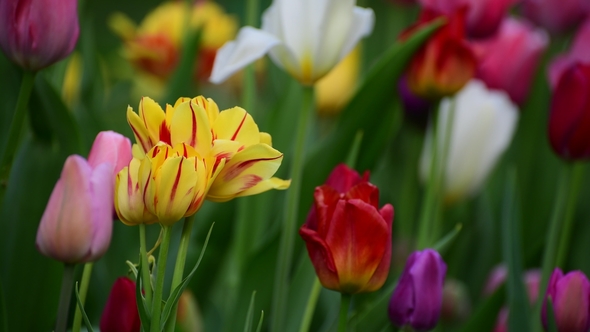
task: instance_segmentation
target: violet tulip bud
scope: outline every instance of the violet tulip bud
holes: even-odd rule
[[[36,71],[44,68],[68,56],[73,50],[78,39],[79,31],[76,0],[38,0],[34,1],[24,0],[2,0],[0,4],[0,47],[9,59],[27,70]]]
[[[100,330],[103,332],[139,332],[141,325],[136,299],[136,286],[135,282],[126,277],[120,277],[115,281],[104,309],[100,321]]]
[[[590,97],[587,92],[590,91],[590,64],[582,64],[578,63],[569,67],[561,76],[553,94],[552,98],[548,132],[551,145],[553,149],[558,155],[567,160],[577,160],[590,158]]]
[[[477,77],[486,83],[490,89],[500,89],[506,91],[512,100],[517,104],[522,105],[526,98],[542,54],[549,43],[549,38],[545,32],[523,21],[512,18],[506,18],[502,23],[497,34],[493,37],[484,41],[471,43],[479,61]]]
[[[101,257],[109,247],[112,229],[112,213],[114,184],[112,180],[112,165],[108,163],[102,163],[93,169],[83,157],[73,155],[67,158],[60,177],[52,192],[39,226],[36,239],[37,248],[42,254],[65,263],[79,263],[95,261]]]
[[[88,163],[93,168],[104,162],[110,162],[113,166],[113,183],[115,183],[116,176],[124,167],[128,166],[132,158],[131,143],[127,137],[113,131],[101,131],[96,137],[89,154],[88,159]]]
[[[552,89],[555,89],[560,78],[564,71],[577,62],[586,63],[590,63],[590,19],[587,19],[578,29],[572,43],[569,51],[567,54],[558,56],[552,60],[548,70],[549,81]]]
[[[521,0],[521,6],[523,15],[535,23],[554,33],[562,33],[574,27],[582,21],[589,11],[587,4],[588,0]]]
[[[466,20],[467,20],[467,32],[470,37],[477,38],[485,38],[494,34],[497,30],[502,20],[506,15],[509,9],[517,0],[418,0],[423,6],[446,14],[450,14],[460,8],[465,6],[468,8]]]
[[[391,258],[391,229],[393,217],[393,207],[388,203],[378,210],[379,196],[379,189],[367,181],[368,173],[362,178],[355,172],[344,165],[340,165],[333,171],[325,185],[316,188],[314,194],[315,204],[305,224],[300,228],[299,233],[305,242],[311,260],[321,284],[326,288],[348,294],[375,291],[382,286],[388,275]]]
[[[447,267],[441,256],[437,251],[430,249],[424,249],[426,250],[414,252],[407,260],[404,270],[392,295],[389,305],[389,316],[391,321],[400,328],[407,325],[418,331],[427,331],[432,329],[436,326],[440,316],[442,307],[443,292],[443,288]]]
[[[543,325],[547,328],[547,297],[551,297],[554,310],[556,327],[559,332],[587,332],[590,327],[590,283],[585,275],[580,271],[573,271],[564,275],[560,269],[556,268],[551,276],[545,296],[542,314]]]

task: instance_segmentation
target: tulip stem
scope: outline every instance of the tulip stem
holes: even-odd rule
[[[69,308],[72,292],[74,277],[75,265],[66,263],[64,266],[64,271],[63,275],[60,295],[58,311],[57,315],[56,332],[66,332],[67,327]]]
[[[25,118],[28,102],[34,86],[34,80],[36,72],[24,71],[17,102],[10,127],[7,140],[3,150],[0,166],[0,204],[3,200],[8,182],[12,161],[18,147],[18,143]]]
[[[573,181],[576,177],[572,175],[572,166],[568,164],[563,166],[561,173],[558,190],[554,202],[555,202],[547,236],[545,250],[543,255],[543,259],[541,280],[539,286],[539,295],[537,299],[531,319],[532,321],[533,331],[542,331],[540,316],[544,300],[544,296],[551,273],[556,266],[557,252],[561,231],[565,208],[568,201],[572,199],[570,196],[574,190],[569,189],[574,186]]]
[[[352,295],[342,293],[341,296],[341,302],[339,316],[338,321],[338,332],[345,332],[346,330],[348,317],[348,313],[352,297]]]
[[[85,302],[88,288],[90,279],[92,272],[93,266],[93,262],[89,262],[84,265],[84,267],[79,292],[80,301],[83,307]],[[76,305],[75,315],[74,318],[72,330],[74,332],[80,332],[82,324],[82,311],[80,306]]]
[[[573,173],[568,194],[565,213],[563,219],[563,228],[559,242],[559,247],[557,254],[556,266],[563,266],[568,252],[570,239],[573,225],[573,215],[582,183],[583,173],[584,168],[582,163],[577,163],[573,165]]]
[[[171,226],[163,226],[163,238],[159,250],[159,254],[157,264],[157,275],[155,289],[153,296],[151,330],[153,332],[160,332],[161,330],[160,323],[164,281],[165,278],[166,264],[169,248],[171,236]]]
[[[148,257],[146,251],[147,250],[146,243],[146,237],[145,224],[139,224],[140,238],[140,243],[141,269],[143,284],[142,284],[147,306],[148,308],[151,307],[152,299],[152,294],[151,275],[149,269]]]
[[[319,280],[316,275],[313,285],[306,307],[299,331],[300,332],[309,332],[309,327],[311,323],[317,302],[321,289],[321,284]]]
[[[178,251],[171,286],[171,293],[181,284],[183,277],[189,243],[196,214],[191,215],[193,216],[186,217],[184,222]],[[179,304],[175,304],[170,315],[170,317],[167,323],[166,331],[173,332],[175,328],[178,305]]]
[[[284,210],[282,230],[280,240],[273,294],[273,309],[271,320],[271,331],[277,332],[283,330],[283,324],[286,312],[286,306],[288,291],[289,274],[291,269],[295,230],[296,224],[298,220],[298,210],[301,186],[301,179],[303,166],[305,141],[307,130],[313,109],[314,95],[313,87],[304,87],[302,102],[302,109],[299,116],[294,145],[292,162],[290,171],[291,183],[290,188],[286,194],[286,206]]]

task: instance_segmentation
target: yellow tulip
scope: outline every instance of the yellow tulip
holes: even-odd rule
[[[115,207],[118,217],[125,225],[151,224],[158,221],[157,217],[149,211],[148,211],[144,202],[144,188],[140,180],[139,171],[142,159],[134,158],[130,162],[128,167],[124,167],[117,175],[116,179],[114,199]]]

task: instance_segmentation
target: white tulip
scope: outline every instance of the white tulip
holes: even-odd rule
[[[305,85],[310,85],[326,74],[348,54],[362,38],[370,34],[374,24],[374,14],[372,10],[355,6],[355,0],[274,0],[270,7],[263,13],[261,30],[246,26],[241,29],[235,41],[230,41],[218,50],[210,79],[212,83],[219,84],[244,67],[268,53],[274,62]]]
[[[447,98],[443,99],[440,106],[436,140],[438,148],[438,159],[442,155],[445,133],[451,112],[451,107],[455,107],[446,161],[444,168],[443,184],[445,202],[451,203],[477,192],[497,162],[512,140],[519,114],[517,106],[512,103],[508,95],[502,91],[490,90],[480,81],[472,79],[453,99]],[[430,175],[432,148],[432,124],[430,124],[426,136],[421,159],[420,172],[421,179],[426,183]]]

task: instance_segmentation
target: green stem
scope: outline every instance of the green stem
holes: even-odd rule
[[[559,242],[559,247],[557,254],[556,266],[562,266],[565,264],[565,260],[568,253],[573,224],[573,216],[575,209],[582,182],[584,168],[582,163],[577,163],[573,165],[573,174],[570,183],[571,185],[569,189],[566,208],[563,220],[563,228]]]
[[[316,276],[312,287],[301,324],[299,332],[305,332],[309,331],[309,327],[311,323],[317,302],[321,289],[321,285],[318,278]]]
[[[74,278],[75,264],[64,264],[64,271],[63,275],[59,302],[58,313],[56,327],[56,332],[65,332],[67,328],[69,308],[72,292]]]
[[[155,289],[153,296],[152,311],[151,332],[160,332],[161,307],[162,303],[164,280],[165,278],[166,264],[169,248],[171,236],[171,226],[163,226],[163,238],[159,250],[159,254],[157,264],[157,275]]]
[[[29,99],[34,86],[35,72],[25,71],[22,78],[21,85],[15,109],[9,131],[7,140],[4,148],[0,165],[0,202],[4,201],[3,200],[9,177],[12,161],[17,150],[18,146],[18,141],[20,137],[26,114],[26,111]]]
[[[302,109],[299,116],[293,153],[294,153],[291,166],[291,185],[286,194],[286,206],[284,210],[283,222],[277,262],[277,267],[274,284],[273,301],[272,300],[274,310],[271,318],[271,331],[283,331],[283,324],[286,312],[289,276],[291,267],[295,232],[301,185],[301,177],[303,168],[305,140],[308,126],[313,108],[313,87],[305,87],[303,92]]]
[[[541,280],[539,286],[539,290],[540,294],[544,294],[548,284],[549,278],[556,265],[557,252],[560,236],[565,207],[567,202],[569,189],[572,185],[572,169],[571,165],[564,165],[562,169],[558,190],[554,202],[555,202],[547,236],[545,250],[543,255],[543,259]],[[539,296],[535,304],[534,311],[531,319],[532,321],[533,331],[542,331],[540,317],[544,296]]]
[[[79,291],[80,301],[83,307],[85,302],[88,288],[90,279],[92,272],[93,266],[93,262],[89,262],[84,265],[84,268],[82,278]],[[82,313],[81,308],[77,305],[76,307],[72,331],[75,332],[80,332],[82,324]]]
[[[177,254],[171,287],[171,292],[180,285],[183,279],[184,271],[188,249],[189,244],[192,232],[192,228],[194,223],[196,214],[191,215],[193,216],[186,217],[183,226],[179,247]],[[166,331],[173,332],[175,328],[178,305],[177,302],[173,308],[169,319],[167,323]]]
[[[149,264],[147,254],[146,239],[146,235],[145,224],[139,224],[140,238],[140,247],[141,271],[143,283],[143,289],[146,301],[147,307],[151,307],[152,303],[152,294],[151,275],[149,269]]]
[[[348,313],[352,296],[353,295],[341,293],[341,302],[339,315],[338,322],[338,332],[345,332],[346,330],[348,317]]]

